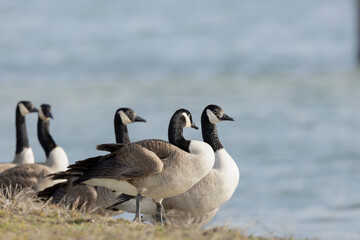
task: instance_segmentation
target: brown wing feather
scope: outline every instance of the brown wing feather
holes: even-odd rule
[[[103,151],[114,152],[120,149],[124,146],[124,144],[116,143],[109,143],[107,144],[100,144],[96,146],[96,149],[100,151]]]
[[[53,180],[59,180],[68,179],[72,176],[65,171],[60,171],[55,173],[54,173],[47,176],[48,177]]]
[[[154,139],[152,140],[145,140],[136,142],[136,144],[141,146],[154,153],[161,159],[167,158],[168,157],[176,151],[183,151],[183,150],[168,142],[161,140]]]
[[[52,204],[53,203],[59,203],[66,193],[67,187],[67,183],[65,182],[61,182],[49,187],[48,187],[41,191],[37,193],[37,197],[44,201],[48,201],[52,196],[53,198]]]
[[[147,139],[149,140],[144,140],[135,142],[127,145],[129,145],[136,144],[141,146],[153,152],[160,158],[165,158],[169,156],[173,151],[178,150],[180,149],[174,145],[170,144],[170,143],[163,140],[155,139]],[[119,150],[126,145],[122,144],[114,143],[110,143],[108,144],[103,144],[97,145],[97,150],[107,151],[112,153],[117,151]]]
[[[118,180],[127,180],[139,177],[143,177],[161,172],[163,167],[163,163],[160,157],[156,153],[151,151],[144,147],[136,143],[128,144],[117,151],[111,154],[106,155],[99,161],[97,165],[85,171],[83,176],[77,182],[81,182],[93,178],[112,178]]]

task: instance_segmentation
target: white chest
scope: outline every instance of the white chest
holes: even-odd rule
[[[226,196],[230,198],[235,190],[238,184],[240,175],[239,170],[237,165],[230,155],[227,153],[225,149],[222,149],[215,152],[215,161],[214,168],[213,168],[218,176],[218,178],[223,186],[223,191],[225,195],[229,195],[231,196]]]
[[[68,159],[66,154],[64,150],[59,146],[58,146],[52,150],[49,155],[49,156],[46,161],[45,165],[46,165],[54,171],[56,172],[59,171],[64,171],[66,170],[69,163],[68,164]]]
[[[13,163],[20,164],[33,164],[34,162],[34,157],[32,149],[29,147],[25,147],[27,148],[23,148],[23,149],[20,153],[16,154],[14,158]]]
[[[214,167],[208,175],[187,192],[170,200],[176,202],[177,209],[189,212],[194,216],[197,216],[205,214],[217,208],[229,200],[235,191],[239,180],[239,171],[237,165],[224,148],[215,153],[215,162]]]

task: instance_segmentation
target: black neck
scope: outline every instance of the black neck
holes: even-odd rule
[[[223,147],[219,139],[217,129],[216,124],[212,124],[209,120],[209,119],[205,111],[204,111],[201,118],[202,132],[203,141],[207,143],[212,147],[214,152],[223,148]]]
[[[114,125],[115,133],[116,143],[121,143],[125,144],[130,143],[130,140],[128,132],[127,126],[123,124],[121,120],[119,115],[117,113],[114,119]]]
[[[57,146],[55,142],[51,136],[49,132],[49,121],[46,122],[44,121],[40,118],[38,118],[38,123],[37,128],[38,138],[41,145],[45,152],[46,156],[47,157],[48,157],[51,151]]]
[[[170,122],[168,130],[168,138],[170,143],[176,146],[185,151],[189,152],[190,141],[185,139],[183,135],[183,126],[180,125],[176,120],[172,119]]]
[[[17,106],[16,111],[16,154],[20,153],[23,149],[25,147],[29,147],[29,143],[27,133],[26,127],[25,116],[23,116],[20,112],[20,110]]]

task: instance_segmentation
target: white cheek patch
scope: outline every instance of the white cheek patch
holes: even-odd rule
[[[207,115],[209,119],[209,121],[213,124],[215,124],[221,121],[218,119],[218,118],[211,110],[207,109]]]
[[[186,113],[182,113],[182,114],[185,118],[186,124],[185,123],[185,128],[190,127],[191,127],[192,123],[191,125],[191,120],[190,119]]]
[[[40,108],[38,112],[39,118],[43,120],[44,121],[48,121],[49,118],[46,117],[43,112],[41,108]]]
[[[26,116],[25,115],[30,113],[30,112],[25,106],[23,103],[20,103],[19,106],[20,112],[22,116]]]
[[[119,114],[123,124],[126,125],[132,122],[126,114],[122,111],[120,111]]]

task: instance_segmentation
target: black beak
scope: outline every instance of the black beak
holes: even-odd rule
[[[196,123],[192,122],[191,128],[193,128],[197,130],[200,129],[194,124]]]
[[[45,116],[50,118],[53,119],[54,119],[52,113],[51,112],[47,112],[46,111]]]
[[[143,118],[141,118],[141,117],[136,115],[134,121],[132,122],[145,122],[147,121]]]
[[[32,112],[38,112],[38,109],[34,107],[29,111]]]
[[[222,117],[221,116],[220,120],[225,121],[225,120],[230,121],[234,121],[234,119],[226,114],[224,113]]]

